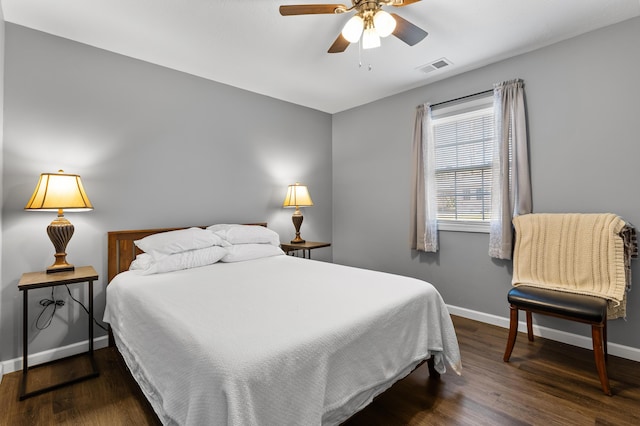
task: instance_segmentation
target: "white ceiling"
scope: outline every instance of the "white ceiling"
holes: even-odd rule
[[[393,36],[383,39],[381,48],[361,52],[357,44],[353,44],[342,54],[327,54],[327,50],[352,14],[330,15],[281,16],[278,11],[279,4],[340,3],[334,0],[0,0],[6,21],[251,91],[330,113],[338,112],[547,45],[602,27],[640,15],[640,0],[426,0],[400,8],[386,8],[429,32],[429,36],[412,48]],[[453,64],[449,67],[426,74],[417,68],[444,57]]]

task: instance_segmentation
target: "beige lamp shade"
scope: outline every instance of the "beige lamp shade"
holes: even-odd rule
[[[80,176],[73,174],[66,174],[61,170],[57,173],[44,173],[40,175],[39,181],[30,200],[25,207],[26,210],[33,210],[56,211],[61,209],[65,210],[84,211],[94,209],[85,192]]]
[[[313,206],[313,202],[309,194],[307,186],[297,183],[288,186],[288,190],[285,199],[283,203],[283,207],[296,207],[297,210],[298,207]]]
[[[313,202],[310,196],[306,185],[302,185],[297,182],[295,184],[289,185],[285,199],[283,203],[283,207],[295,207],[295,211],[292,217],[295,230],[295,237],[290,243],[303,243],[306,241],[300,237],[300,228],[303,221],[303,216],[300,211],[299,207],[313,206]]]
[[[74,232],[74,227],[64,216],[64,210],[77,211],[92,211],[93,207],[86,194],[79,175],[66,174],[61,170],[57,173],[42,173],[31,198],[25,207],[25,210],[36,211],[58,211],[57,217],[47,228],[47,233],[56,250],[55,257],[55,263],[45,270],[49,273],[73,271],[75,266],[66,262],[66,247]]]

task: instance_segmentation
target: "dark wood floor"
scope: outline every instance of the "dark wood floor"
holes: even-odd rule
[[[435,381],[429,378],[426,364],[395,385],[343,426],[453,425],[640,425],[640,363],[611,356],[607,365],[614,396],[608,397],[601,392],[591,351],[538,338],[532,345],[521,333],[509,364],[501,361],[508,330],[461,318],[454,317],[463,359],[463,376],[448,372]],[[107,348],[96,351],[101,376],[22,401],[18,400],[21,371],[5,375],[0,387],[0,423],[4,425],[158,425],[158,421],[114,350]],[[47,382],[60,371],[68,372],[78,363],[76,358],[68,363],[36,368],[30,375],[34,385]]]

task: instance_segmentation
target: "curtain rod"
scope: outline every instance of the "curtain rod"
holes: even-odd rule
[[[489,89],[491,90],[487,90],[480,92],[468,95],[453,99],[437,103],[431,105],[431,107],[434,107],[445,104],[461,100],[468,98],[477,96],[485,94],[492,93],[494,89]]]

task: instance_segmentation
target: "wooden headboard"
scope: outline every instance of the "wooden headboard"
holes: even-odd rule
[[[139,253],[143,252],[135,246],[134,241],[138,240],[150,235],[158,233],[183,229],[187,229],[189,227],[180,227],[176,228],[165,228],[138,230],[134,230],[112,231],[108,232],[108,283],[119,273],[128,270],[131,263]],[[267,226],[266,222],[252,223],[246,225]],[[198,226],[204,229],[205,226]]]

